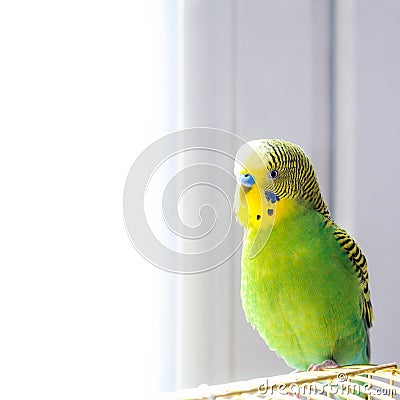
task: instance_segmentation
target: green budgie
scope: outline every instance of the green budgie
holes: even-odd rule
[[[238,180],[235,202],[235,209],[238,221],[245,227],[243,247],[241,291],[242,305],[247,319],[271,348],[291,367],[301,370],[314,370],[341,365],[369,363],[370,349],[368,329],[372,326],[373,315],[368,284],[367,262],[359,247],[349,234],[332,220],[321,194],[314,169],[308,157],[299,146],[282,140],[263,139],[249,142],[239,150],[235,164],[235,174]]]

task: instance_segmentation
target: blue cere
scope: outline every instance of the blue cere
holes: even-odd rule
[[[239,180],[240,184],[246,187],[252,187],[255,183],[255,181],[252,175],[248,173],[247,173],[240,175]]]
[[[273,192],[269,191],[265,191],[264,193],[267,200],[267,201],[271,201],[272,203],[273,204],[281,199]]]

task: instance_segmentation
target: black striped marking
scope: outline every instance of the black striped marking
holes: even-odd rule
[[[367,268],[367,261],[357,244],[346,231],[334,223],[330,217],[328,209],[322,197],[314,169],[309,159],[301,148],[294,144],[280,140],[266,140],[262,143],[264,152],[268,158],[266,164],[268,170],[274,169],[278,171],[279,175],[273,184],[273,188],[267,188],[281,198],[301,198],[308,201],[314,209],[324,215],[324,228],[334,227],[334,236],[351,262],[360,281],[360,293],[362,297],[361,304],[361,314],[368,328],[372,327],[373,317],[373,313],[368,285],[369,279]]]
[[[367,261],[361,250],[355,241],[346,231],[335,224],[336,227],[334,233],[335,238],[346,253],[353,266],[362,286],[362,291],[363,297],[361,306],[361,310],[365,323],[368,328],[372,327],[373,315],[372,305],[370,300],[369,283],[369,277],[367,269]]]

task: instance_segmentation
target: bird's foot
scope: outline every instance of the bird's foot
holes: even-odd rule
[[[331,368],[338,368],[339,366],[335,361],[331,360],[325,360],[325,361],[319,364],[311,364],[307,370],[308,371],[320,371],[324,369]]]

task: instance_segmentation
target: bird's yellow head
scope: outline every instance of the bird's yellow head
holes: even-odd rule
[[[274,139],[261,139],[248,142],[240,148],[236,156],[235,165],[235,173],[238,183],[235,198],[235,210],[238,221],[247,228],[264,228],[272,229],[272,225],[286,213],[292,203],[284,200],[291,199],[300,199],[309,203],[311,207],[325,215],[329,215],[326,205],[322,198],[314,169],[309,159],[302,149],[297,145],[286,141]]]

